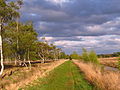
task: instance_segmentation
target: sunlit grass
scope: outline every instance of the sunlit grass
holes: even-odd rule
[[[32,84],[34,85],[30,85],[26,87],[26,90],[93,90],[93,86],[90,85],[84,78],[83,74],[79,72],[79,69],[71,62],[73,61],[68,61],[58,67],[52,71],[50,73],[47,77],[40,79],[39,79]]]

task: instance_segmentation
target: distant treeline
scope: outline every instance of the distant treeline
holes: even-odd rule
[[[98,59],[99,58],[103,58],[114,57],[120,57],[120,52],[115,52],[111,54],[97,54]],[[70,56],[72,59],[82,59],[82,53],[81,55],[74,51]]]
[[[120,52],[115,52],[111,54],[99,54],[98,57],[101,58],[114,57],[119,57],[120,56]]]

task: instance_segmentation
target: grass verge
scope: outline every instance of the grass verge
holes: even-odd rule
[[[7,75],[3,78],[0,78],[0,90],[18,90],[18,89],[23,87],[27,85],[37,79],[41,77],[43,77],[50,71],[51,71],[56,67],[60,65],[66,61],[64,60],[60,60],[58,61],[50,62],[42,64],[43,63],[38,63],[32,64],[32,65],[31,69],[29,69],[25,67],[14,67],[9,69],[5,69],[4,73],[3,74]],[[12,70],[12,74],[11,72]]]
[[[80,69],[85,75],[86,79],[90,82],[94,84],[96,87],[97,85],[97,89],[104,90],[120,90],[120,82],[119,84],[120,78],[120,73],[118,72],[110,72],[102,71],[100,67],[98,67],[91,63],[86,63],[79,61],[74,60],[74,62]]]
[[[27,86],[25,89],[26,90],[93,90],[93,86],[90,85],[84,78],[83,74],[79,72],[79,69],[71,62],[73,61],[68,61],[66,62],[55,69],[49,73],[49,75],[44,78],[41,79],[41,78],[36,81],[32,84]]]

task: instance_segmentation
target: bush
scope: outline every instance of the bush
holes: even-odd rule
[[[75,50],[70,56],[72,59],[79,59],[77,60],[81,59],[81,56],[78,54],[77,53]]]
[[[120,59],[117,64],[118,64],[118,68],[120,71]]]
[[[86,62],[91,62],[97,64],[99,64],[98,58],[96,52],[93,50],[89,52],[87,50],[83,48],[82,59]]]
[[[90,51],[89,55],[89,59],[92,63],[99,64],[98,58],[96,53],[94,52],[96,51],[91,50],[93,51]]]
[[[82,59],[86,62],[91,61],[89,59],[89,55],[88,51],[84,48],[81,50],[83,50],[82,55]]]

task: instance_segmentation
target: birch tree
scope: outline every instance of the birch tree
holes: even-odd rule
[[[5,0],[0,0],[0,49],[1,63],[1,68],[0,75],[2,75],[4,69],[3,58],[3,45],[2,38],[3,26],[9,22],[11,20],[12,20],[18,16],[19,16],[19,13],[17,11],[19,8],[18,7],[20,3],[19,4],[19,0],[18,3],[11,1],[12,2],[8,2]]]

